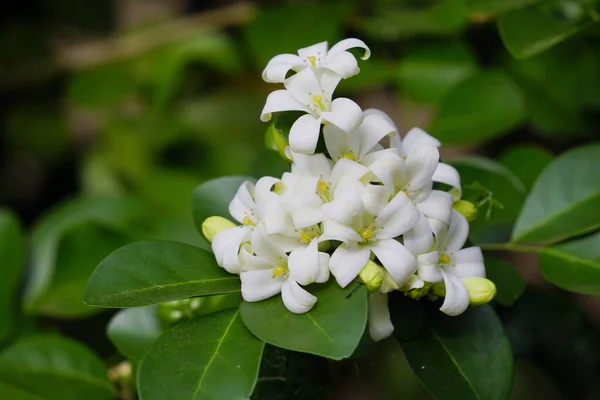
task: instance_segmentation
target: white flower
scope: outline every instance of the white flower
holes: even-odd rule
[[[444,282],[446,289],[445,299],[440,310],[449,315],[458,315],[465,311],[469,304],[469,294],[461,278],[474,277],[485,277],[485,270],[483,256],[480,247],[462,248],[468,238],[469,228],[467,220],[458,212],[452,211],[448,229],[443,231],[434,239],[424,219],[420,220],[412,229],[404,234],[404,244],[417,258],[418,267],[417,275],[422,281],[433,283]]]
[[[378,292],[376,292],[369,295],[368,300],[368,327],[371,338],[375,341],[380,341],[390,336],[394,332],[394,327],[391,321],[388,305],[388,295]]]
[[[396,238],[411,228],[419,218],[419,213],[408,197],[401,191],[386,204],[378,200],[367,200],[367,203],[382,205],[375,215],[367,211],[363,203],[363,194],[368,197],[372,195],[368,186],[362,193],[350,188],[342,187],[335,191],[333,201],[323,206],[323,211],[327,217],[323,223],[324,228],[323,236],[328,239],[338,240],[344,242],[332,254],[330,262],[330,269],[340,286],[345,287],[356,277],[369,260],[372,253],[378,258],[382,265],[392,277],[395,283],[399,285],[405,281],[416,269],[416,261],[413,256]],[[374,194],[375,198],[379,194],[388,195],[381,192]]]
[[[289,144],[293,151],[310,154],[314,153],[318,140],[321,123],[330,123],[347,132],[352,132],[359,126],[363,119],[362,110],[354,101],[346,98],[339,98],[332,100],[333,91],[339,82],[339,76],[329,71],[324,71],[317,76],[312,69],[305,69],[283,82],[286,90],[277,90],[269,94],[261,114],[261,120],[265,122],[270,120],[273,112],[290,111],[303,111],[307,113],[296,120],[290,129]]]
[[[267,82],[276,83],[284,82],[287,74],[291,69],[297,72],[307,68],[322,68],[330,70],[334,72],[343,78],[347,78],[359,73],[360,69],[354,56],[346,50],[357,47],[365,49],[365,52],[362,58],[364,61],[370,57],[370,51],[364,42],[358,39],[351,38],[340,41],[328,51],[328,46],[327,42],[323,42],[304,48],[298,50],[298,55],[290,54],[283,54],[273,57],[268,63],[262,74],[263,79]]]
[[[284,304],[291,311],[298,314],[308,312],[317,301],[316,297],[299,286],[306,285],[316,282],[326,282],[329,277],[328,263],[330,255],[318,251],[318,244],[317,239],[313,239],[306,247],[300,247],[294,250],[288,255],[269,237],[259,225],[252,233],[251,243],[242,246],[239,257],[244,271],[240,275],[242,286],[241,290],[244,300],[251,302],[259,301],[273,296],[281,292]]]

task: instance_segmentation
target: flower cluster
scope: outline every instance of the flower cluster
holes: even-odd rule
[[[285,172],[281,178],[262,177],[256,183],[244,182],[229,205],[230,214],[239,224],[214,217],[207,219],[203,228],[212,245],[218,264],[231,273],[240,274],[243,298],[247,301],[259,301],[281,293],[284,305],[293,313],[306,313],[316,304],[317,298],[305,289],[308,284],[327,282],[331,274],[342,288],[359,278],[369,289],[369,327],[372,338],[379,340],[389,336],[393,330],[387,305],[387,294],[397,289],[414,298],[444,296],[441,311],[449,315],[459,315],[471,304],[488,302],[495,293],[494,285],[486,279],[482,253],[478,247],[463,248],[469,232],[469,225],[465,217],[454,209],[462,194],[459,174],[453,167],[439,161],[439,141],[420,129],[414,128],[401,139],[397,127],[384,112],[373,109],[362,110],[359,105],[347,98],[333,98],[333,92],[340,81],[359,73],[358,62],[348,49],[355,47],[364,49],[364,60],[370,56],[369,48],[359,39],[345,39],[328,50],[325,42],[299,50],[298,55],[286,54],[275,56],[263,71],[264,81],[283,84],[284,88],[269,94],[260,118],[267,122],[273,113],[293,110],[306,112],[292,124],[285,153],[291,162],[291,172]],[[322,133],[326,149],[324,153],[314,153]]]

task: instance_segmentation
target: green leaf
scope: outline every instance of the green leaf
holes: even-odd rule
[[[247,180],[254,181],[253,178],[241,176],[228,176],[207,181],[198,186],[193,193],[193,217],[197,229],[202,235],[202,223],[208,218],[212,216],[220,216],[225,218],[232,219],[229,213],[229,204],[235,195],[241,184]]]
[[[426,388],[439,400],[455,399],[468,400],[506,400],[510,394],[513,376],[513,360],[509,342],[504,333],[501,322],[493,310],[487,306],[472,307],[460,316],[451,317],[443,314],[431,305],[427,314],[427,321],[423,328],[421,335],[408,341],[401,341],[401,345],[412,368]]]
[[[540,270],[544,278],[555,285],[562,288],[573,292],[589,294],[600,295],[600,231],[586,237],[552,246],[543,248],[540,254]]]
[[[473,75],[462,81],[451,89],[442,100],[439,106],[438,113],[432,122],[430,129],[432,134],[444,143],[461,144],[473,144],[494,138],[507,133],[523,121],[525,114],[525,105],[522,93],[512,80],[504,73],[500,71],[488,71]]]
[[[16,294],[19,287],[20,279],[25,266],[26,250],[26,244],[24,235],[19,221],[13,213],[7,210],[0,209],[0,270],[2,274],[2,278],[0,281],[0,343],[11,330],[13,322],[14,300]]]
[[[60,246],[66,234],[81,226],[97,226],[130,237],[139,236],[138,226],[144,220],[147,215],[144,205],[134,199],[127,197],[78,197],[62,204],[41,219],[39,223],[34,227],[31,237],[32,255],[32,265],[24,296],[24,308],[30,312],[36,312],[39,298],[52,288],[53,281],[57,271],[60,254]],[[73,245],[67,244],[68,248],[73,249]],[[70,271],[76,274],[78,271]]]
[[[363,285],[350,285],[344,289],[340,288],[334,281],[327,284],[309,287],[309,291],[319,299],[312,310],[304,314],[294,314],[285,308],[280,296],[254,303],[242,302],[241,309],[243,321],[253,334],[265,342],[281,348],[318,355],[332,359],[338,360],[349,357],[355,350],[365,329],[367,314],[367,303],[366,290]]]
[[[478,66],[475,58],[469,49],[462,43],[447,43],[427,46],[421,46],[403,55],[398,68],[398,82],[401,93],[416,101],[427,103],[437,103],[458,83],[477,71]]]
[[[0,398],[14,400],[44,400],[44,398],[29,393],[7,383],[0,382]]]
[[[466,0],[466,4],[470,12],[500,14],[516,9],[522,8],[532,4],[538,3],[544,0]]]
[[[482,185],[491,192],[491,197],[499,202],[503,208],[493,208],[489,219],[485,218],[489,205],[483,205],[479,210],[477,218],[471,224],[470,239],[475,243],[504,241],[508,238],[512,226],[518,214],[525,197],[525,187],[513,173],[503,166],[492,160],[475,156],[465,156],[448,161],[460,172],[463,188],[476,182]],[[476,193],[469,188],[465,188],[465,198],[471,201],[476,199],[480,193]]]
[[[115,394],[112,385],[108,380],[106,370],[101,360],[96,357],[91,351],[77,342],[56,336],[35,336],[22,340],[5,350],[0,356],[0,380],[8,382],[13,386],[32,395],[51,400],[80,399],[98,400],[115,399]]]
[[[552,161],[553,155],[547,150],[541,147],[533,145],[518,145],[510,148],[501,154],[499,158],[499,162],[513,172],[517,177],[525,186],[529,191],[533,186],[535,181],[544,168]]]
[[[107,335],[120,353],[132,360],[139,362],[142,358],[165,330],[165,326],[161,322],[158,317],[158,310],[156,306],[147,306],[149,307],[132,308],[119,311],[111,320],[107,328]]]
[[[84,299],[85,304],[103,307],[136,307],[157,304],[163,302],[197,296],[239,292],[240,287],[239,277],[228,273],[217,265],[213,253],[183,243],[163,241],[148,241],[129,244],[115,251],[100,263],[89,280]]]
[[[554,242],[593,230],[600,226],[600,209],[598,205],[600,201],[600,171],[597,167],[600,154],[600,144],[596,143],[573,149],[556,158],[551,164],[547,166],[537,180],[522,209],[513,231],[513,240],[520,242]]]
[[[512,306],[520,297],[523,293],[526,286],[523,279],[510,263],[496,258],[490,257],[486,255],[485,259],[486,275],[496,286],[497,290],[496,301],[503,306],[508,307]]]
[[[67,94],[69,100],[78,105],[93,108],[112,106],[122,100],[128,95],[133,95],[136,89],[137,83],[135,79],[134,72],[128,63],[116,63],[114,64],[97,67],[85,70],[72,75],[68,81]]]
[[[391,319],[395,328],[394,333],[395,337],[401,340],[409,340],[419,335],[425,321],[425,316],[422,303],[407,296],[403,292],[394,291],[389,294],[388,300]]]
[[[590,25],[590,15],[583,9],[584,5],[574,2],[570,2],[571,6],[578,8],[574,14],[565,8],[561,9],[562,5],[557,1],[555,4],[545,4],[541,6],[524,8],[502,16],[498,19],[498,28],[505,46],[512,55],[517,58],[527,58],[542,52],[578,33],[585,28]]]
[[[181,399],[207,400],[222,399],[246,399],[250,397],[257,379],[264,343],[255,338],[246,328],[242,322],[239,309],[230,309],[211,314],[181,323],[163,334],[142,360],[138,376],[138,384],[140,397],[146,400]]]

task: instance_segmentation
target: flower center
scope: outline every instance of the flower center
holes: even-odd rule
[[[342,155],[342,158],[346,158],[352,161],[356,161],[356,159],[352,151],[348,151]]]
[[[367,228],[363,228],[360,232],[358,232],[361,238],[366,241],[372,238],[374,234],[374,230],[370,227],[365,227]]]
[[[249,215],[245,215],[243,219],[242,224],[246,226],[256,226],[256,223],[253,221],[252,220]]]
[[[441,254],[443,255],[440,255],[438,260],[438,264],[449,264],[451,261],[451,257],[445,254]]]
[[[319,227],[315,225],[315,226],[307,228],[301,231],[299,235],[299,240],[301,243],[308,244],[315,238],[319,237],[321,235],[321,231]]]
[[[326,107],[322,96],[320,95],[313,95],[312,98],[313,101],[318,107],[321,111],[325,111],[326,109]]]
[[[307,58],[308,60],[312,66],[312,67],[316,67],[316,65],[317,57],[315,56],[308,56]]]
[[[332,200],[332,196],[330,192],[330,188],[328,183],[321,179],[320,178],[317,184],[317,195],[325,202],[331,202]]]
[[[274,268],[273,269],[273,278],[279,277],[280,275],[285,274],[289,271],[288,270],[287,262],[285,262],[280,265]]]

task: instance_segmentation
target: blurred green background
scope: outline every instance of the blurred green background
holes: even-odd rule
[[[2,348],[39,333],[60,335],[77,340],[95,352],[99,364],[111,369],[122,359],[105,335],[105,325],[114,313],[86,306],[80,301],[87,281],[97,263],[117,247],[137,239],[156,238],[180,241],[206,248],[207,244],[194,227],[191,215],[191,191],[202,181],[222,175],[279,175],[289,166],[264,145],[266,125],[258,119],[267,94],[278,87],[261,82],[261,71],[271,57],[325,40],[332,44],[345,37],[359,37],[371,47],[372,59],[360,62],[361,74],[341,83],[335,95],[354,98],[363,108],[377,107],[389,113],[403,132],[418,125],[443,141],[442,158],[453,161],[463,175],[463,185],[482,181],[505,207],[473,225],[473,241],[506,240],[525,197],[540,172],[558,153],[600,139],[600,0],[365,0],[345,1],[121,0],[24,0],[7,4],[0,16],[0,197],[4,210],[1,216],[0,267],[5,278],[0,283],[0,341]],[[536,257],[497,255],[514,266],[528,288],[513,308],[498,306],[517,357],[514,399],[600,399],[597,377],[600,372],[600,301],[592,296],[569,295],[552,288],[539,277]],[[396,343],[389,341],[369,354],[377,354],[377,363],[360,358],[334,370],[334,399],[427,399]],[[22,398],[4,395],[3,369],[15,367],[0,354],[0,398]],[[122,390],[121,399],[133,398]]]

